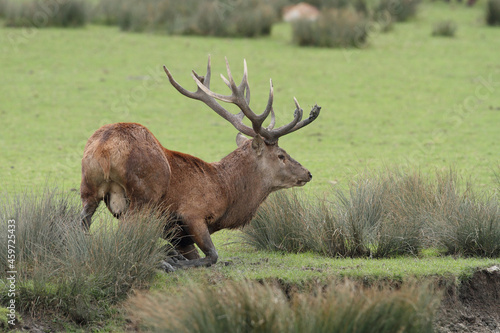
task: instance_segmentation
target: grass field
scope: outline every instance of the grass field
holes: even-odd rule
[[[377,168],[385,164],[410,164],[429,170],[452,167],[471,176],[480,184],[491,185],[498,170],[500,103],[500,66],[493,48],[498,39],[498,29],[487,28],[482,21],[483,10],[480,5],[473,8],[436,3],[422,7],[417,19],[409,23],[397,24],[394,31],[386,34],[373,32],[366,49],[336,49],[300,48],[290,43],[290,28],[286,25],[276,25],[270,38],[252,39],[223,39],[120,33],[116,28],[92,26],[82,29],[0,29],[0,68],[3,80],[0,101],[2,160],[0,170],[1,188],[34,187],[52,178],[67,188],[78,188],[81,156],[86,140],[101,125],[114,122],[138,122],[147,126],[167,148],[190,153],[209,161],[217,161],[234,149],[235,129],[201,103],[186,99],[170,86],[161,68],[164,63],[184,86],[194,87],[189,72],[194,69],[201,73],[205,70],[207,55],[211,53],[214,73],[224,72],[224,55],[230,59],[236,78],[241,77],[243,57],[248,61],[254,109],[263,109],[268,93],[268,81],[271,76],[275,86],[275,107],[278,123],[290,122],[294,107],[292,97],[296,96],[306,113],[315,102],[323,108],[319,120],[309,127],[282,139],[280,143],[294,157],[311,170],[314,180],[307,188],[317,193],[328,189],[332,182],[348,182],[354,174],[366,168]],[[458,28],[456,39],[431,37],[432,26],[443,15],[457,22]],[[221,80],[214,79],[214,89],[226,92]]]
[[[345,186],[364,170],[378,170],[388,165],[408,165],[432,176],[436,170],[456,169],[484,191],[498,192],[500,168],[500,66],[497,49],[500,29],[485,27],[483,2],[471,8],[455,3],[423,2],[417,17],[409,22],[396,24],[393,31],[383,34],[374,27],[367,46],[361,49],[301,48],[291,43],[291,27],[282,23],[275,25],[271,37],[255,39],[230,39],[124,33],[115,28],[91,25],[80,29],[25,29],[0,28],[0,192],[44,189],[45,184],[57,184],[65,191],[79,188],[81,155],[87,138],[102,125],[117,122],[136,122],[146,125],[165,147],[194,155],[208,161],[217,161],[236,148],[234,128],[201,103],[186,99],[170,86],[162,69],[164,63],[184,87],[195,89],[189,72],[193,69],[203,75],[209,53],[215,74],[225,73],[224,56],[229,58],[236,81],[241,78],[243,58],[247,60],[252,91],[252,108],[264,110],[271,76],[274,84],[277,125],[287,123],[293,118],[293,96],[297,97],[306,114],[315,103],[323,107],[319,119],[302,130],[282,138],[280,145],[312,172],[314,179],[302,191],[320,197],[334,186]],[[345,277],[367,281],[384,279],[401,281],[413,277],[444,276],[467,277],[477,268],[498,264],[498,258],[486,259],[439,257],[431,251],[420,256],[378,260],[364,259],[332,259],[309,253],[287,255],[256,250],[242,242],[240,231],[221,231],[213,236],[222,263],[208,269],[195,269],[168,274],[158,273],[152,285],[154,291],[172,291],[190,283],[216,284],[227,279],[278,280],[285,284],[299,285]],[[431,37],[434,24],[443,19],[456,21],[457,31],[455,38]],[[110,328],[98,321],[95,327],[111,330],[123,329],[126,321],[118,315]],[[225,85],[214,75],[212,89],[226,94]]]

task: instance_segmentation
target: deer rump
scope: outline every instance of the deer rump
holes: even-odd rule
[[[200,76],[193,72],[193,77],[199,89],[195,92],[187,91],[176,82],[165,67],[165,71],[172,85],[185,96],[202,101],[238,129],[237,148],[219,162],[208,163],[196,157],[164,148],[147,128],[137,123],[118,123],[103,126],[90,137],[85,147],[82,163],[81,197],[83,206],[82,214],[82,227],[89,231],[92,217],[101,201],[105,202],[106,206],[115,217],[120,218],[126,211],[134,211],[150,204],[175,217],[178,227],[174,230],[167,230],[173,236],[176,255],[166,260],[163,267],[167,270],[197,266],[209,266],[217,262],[218,256],[210,236],[213,232],[226,228],[237,228],[249,223],[262,201],[273,191],[304,185],[313,178],[310,172],[278,146],[279,137],[304,127],[317,118],[321,109],[316,104],[312,109],[308,119],[302,120],[302,110],[295,99],[296,108],[292,122],[277,129],[273,129],[275,121],[272,108],[273,94],[272,81],[266,110],[258,116],[249,108],[250,96],[247,75],[246,61],[242,82],[239,86],[235,84],[226,60],[229,80],[222,77],[233,93],[229,96],[216,94],[209,89],[210,75],[210,57],[206,77]],[[215,99],[236,104],[242,111],[238,114],[229,113]],[[252,123],[252,128],[242,124],[243,117],[247,117]],[[271,114],[271,124],[265,128],[261,124]],[[194,243],[206,255],[201,259]],[[246,139],[241,133],[251,137]]]
[[[170,167],[162,148],[158,141],[149,130],[140,124],[130,123],[117,123],[103,126],[90,137],[87,143],[82,161],[82,181],[81,192],[82,198],[87,196],[102,198],[110,211],[117,218],[127,211],[132,202],[132,209],[137,205],[161,203],[163,194],[168,188],[170,176]],[[161,184],[161,188],[157,188],[157,184]]]

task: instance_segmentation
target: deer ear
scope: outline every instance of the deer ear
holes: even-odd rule
[[[252,147],[256,152],[259,157],[262,153],[264,149],[265,143],[261,136],[259,135],[257,135],[253,138],[252,143]]]
[[[236,137],[236,142],[238,147],[241,147],[245,142],[249,140],[249,139],[246,138],[243,134],[239,132]]]

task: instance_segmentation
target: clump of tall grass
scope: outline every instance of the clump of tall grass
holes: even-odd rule
[[[393,20],[398,22],[402,22],[406,21],[415,16],[416,16],[420,0],[380,0],[378,4],[375,8],[375,13],[380,13],[384,12],[389,14],[393,19]]]
[[[80,27],[85,25],[89,20],[89,3],[85,0],[48,1],[50,0],[37,1],[33,0],[27,1],[18,1],[6,0],[4,5],[5,17],[5,25],[13,27],[34,27],[38,28],[55,26],[60,27]]]
[[[164,254],[160,246],[160,237],[164,232],[165,220],[158,214],[153,211],[128,216],[119,222],[107,218],[89,234],[85,234],[79,225],[81,207],[77,200],[69,194],[62,194],[53,189],[46,189],[38,193],[23,193],[10,196],[4,195],[0,201],[0,217],[2,232],[0,236],[0,247],[6,249],[8,241],[7,232],[8,220],[15,220],[15,270],[17,270],[17,286],[16,303],[19,310],[40,313],[49,309],[70,317],[74,321],[83,323],[101,319],[109,314],[109,306],[126,296],[130,289],[147,283],[154,275],[155,271],[159,266]],[[0,274],[3,278],[6,271],[14,270],[7,266],[7,251],[0,251]],[[9,301],[7,284],[0,283],[0,301],[4,304]]]
[[[278,19],[278,16],[274,6],[271,5],[268,1],[256,0],[242,2],[242,7],[239,8],[235,8],[235,12],[232,19],[235,25],[235,36],[254,37],[270,35],[272,26]]]
[[[205,1],[199,4],[196,12],[190,19],[190,24],[185,31],[186,34],[206,35],[210,36],[229,37],[256,37],[270,34],[272,25],[277,21],[277,13],[275,7],[263,0],[233,2],[229,1]]]
[[[423,248],[440,248],[449,254],[492,257],[500,255],[500,215],[498,198],[494,196],[478,196],[470,185],[461,191],[458,177],[455,172],[443,173],[438,172],[434,177],[426,177],[419,171],[387,170],[378,174],[367,174],[352,182],[347,189],[335,189],[329,198],[312,200],[293,191],[279,193],[270,197],[260,208],[251,224],[243,230],[247,242],[257,248],[285,252],[311,251],[334,257],[388,257],[400,255],[418,255]]]
[[[296,44],[303,46],[313,46],[337,48],[340,47],[360,47],[364,45],[368,36],[368,21],[364,15],[350,8],[344,9],[324,9],[316,21],[304,20],[298,20],[293,23],[293,39]]]
[[[219,288],[194,285],[181,287],[175,295],[163,294],[158,294],[154,296],[143,296],[132,299],[133,315],[142,319],[148,330],[167,332],[285,332],[290,324],[291,311],[285,295],[279,290],[268,285],[261,285],[255,282],[237,283],[227,281]]]
[[[430,286],[403,286],[399,291],[386,286],[366,290],[348,282],[331,286],[308,293],[295,293],[288,295],[275,285],[258,283],[249,281],[237,282],[228,281],[221,286],[202,287],[196,286],[183,287],[174,295],[161,294],[139,296],[133,299],[131,307],[133,314],[141,319],[143,324],[148,330],[166,332],[358,332],[432,332],[432,320],[440,299]]]
[[[7,7],[6,5],[8,0],[0,0],[0,18],[4,18],[5,17],[6,7]]]
[[[393,172],[376,176],[366,176],[350,184],[348,190],[340,189],[335,190],[330,198],[311,200],[299,195],[295,192],[283,192],[273,196],[260,208],[251,224],[243,230],[248,242],[258,248],[290,252],[311,251],[334,257],[357,257],[361,256],[382,257],[404,254],[417,254],[422,245],[420,234],[424,219],[418,217],[416,211],[422,208],[425,189],[418,176],[406,176]],[[296,239],[300,241],[290,242]]]
[[[148,0],[144,1],[124,0],[101,0],[96,7],[94,15],[94,22],[110,25],[118,25],[122,31],[142,32],[146,31],[150,32],[183,33],[190,21],[190,17],[194,14],[200,2],[193,0],[178,1],[170,0]]]
[[[433,332],[433,319],[440,301],[440,292],[436,291],[431,285],[418,285],[411,283],[404,285],[399,289],[386,285],[380,285],[375,288],[360,288],[349,281],[339,285],[329,285],[325,291],[320,290],[312,294],[297,294],[291,299],[296,320],[296,326],[292,332],[416,332]]]
[[[317,247],[320,243],[315,237],[321,235],[321,224],[317,222],[328,218],[329,211],[320,212],[316,206],[312,204],[303,197],[294,191],[288,192],[281,191],[276,193],[260,207],[250,226],[244,229],[246,242],[259,249],[282,252],[289,252],[296,253],[310,251],[318,252],[322,250]],[[325,216],[321,215],[325,212]]]
[[[500,25],[500,0],[488,0],[486,10],[486,23],[491,26]]]
[[[481,195],[476,194],[473,190],[468,189],[463,193],[457,196],[452,194],[447,200],[446,205],[441,206],[442,212],[433,218],[434,228],[437,240],[437,245],[444,248],[447,254],[466,256],[491,257],[496,257],[500,256],[500,204],[497,198],[493,196]]]
[[[457,25],[452,21],[448,20],[444,20],[446,21],[441,21],[435,24],[432,31],[432,36],[433,36],[454,37],[457,29]]]
[[[273,23],[277,20],[277,14],[274,6],[263,0],[241,1],[217,1],[211,0],[202,2],[194,0],[179,1],[173,0],[148,0],[144,1],[124,0],[102,0],[97,7],[95,21],[107,24],[118,24],[121,30],[139,32],[145,31],[164,32],[174,34],[190,34],[216,36],[253,37],[269,34]]]
[[[375,28],[379,30],[377,31],[384,32],[388,32],[392,30],[393,29],[395,20],[390,13],[386,10],[377,10],[379,11],[374,11],[372,14],[372,19],[373,23],[372,28]]]

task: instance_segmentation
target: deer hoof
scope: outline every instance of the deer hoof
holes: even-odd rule
[[[172,273],[172,272],[176,271],[176,268],[166,261],[162,261],[161,265],[161,269],[168,273]]]

